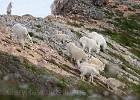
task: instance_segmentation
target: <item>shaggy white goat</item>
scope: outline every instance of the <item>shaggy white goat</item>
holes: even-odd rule
[[[93,33],[88,33],[88,36],[92,39],[97,43],[97,46],[98,44],[100,48],[101,46],[104,51],[107,47],[106,41],[103,36],[99,34],[96,32],[91,32]]]
[[[81,68],[83,66],[91,66],[95,68],[96,70],[101,71],[102,71],[102,69],[99,65],[87,63],[88,62],[81,62],[83,63],[78,63],[78,67]]]
[[[90,54],[92,49],[96,50],[96,53],[99,53],[100,49],[100,48],[93,39],[89,39],[88,37],[84,36],[80,38],[80,43],[82,44],[83,48],[84,51],[85,47],[87,47],[89,51]]]
[[[28,33],[28,32],[26,28],[27,27],[24,27],[19,24],[16,24],[12,27],[13,33],[12,41],[13,40],[16,38],[18,39],[18,43],[19,41],[22,45],[23,50],[24,48],[24,47],[26,39],[29,39],[33,44],[32,39]]]
[[[120,82],[121,81],[116,80],[113,78],[108,78],[106,81],[106,83],[109,90],[109,87],[116,91],[119,86],[120,88],[120,86],[124,88],[125,86],[125,84]]]
[[[7,15],[11,15],[11,13],[12,3],[10,2],[7,8]]]
[[[68,53],[72,55],[72,57],[76,59],[77,63],[77,64],[83,59],[89,58],[88,57],[88,56],[83,50],[78,47],[73,43],[72,44],[71,42],[67,44],[67,49],[66,53]]]
[[[85,79],[85,75],[90,75],[89,80],[89,82],[93,82],[93,79],[94,75],[99,75],[99,71],[94,68],[95,67],[89,66],[80,66],[82,67],[78,70],[82,73],[80,75],[81,79],[85,80],[83,79]]]
[[[63,43],[70,38],[70,36],[65,34],[56,34],[55,37],[56,41],[57,40],[63,41]]]
[[[92,56],[90,56],[92,57],[88,59],[88,63],[98,65],[100,67],[100,71],[103,71],[105,66],[106,65],[102,63],[99,59]]]

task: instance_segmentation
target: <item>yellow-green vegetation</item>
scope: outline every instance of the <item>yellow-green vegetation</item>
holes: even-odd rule
[[[31,48],[30,47],[26,45],[27,46],[23,46],[26,47],[26,48],[31,50]]]
[[[110,53],[108,54],[117,58],[122,61],[125,66],[126,68],[122,70],[124,70],[130,73],[135,76],[140,77],[138,75],[140,72],[140,70],[137,68],[130,65],[128,61],[125,60],[122,56],[115,53],[112,53],[111,51],[107,52]],[[131,71],[127,69],[126,70],[127,67],[133,70],[134,71],[134,72]],[[136,72],[137,73],[133,73],[135,72]]]
[[[75,22],[72,22],[68,21],[67,24],[72,26],[80,28],[85,26],[84,25],[83,23],[79,23],[79,24]]]
[[[111,19],[113,18],[116,13],[117,12],[113,12],[109,10],[105,10],[107,11],[104,11],[106,15],[106,18]],[[111,7],[113,8],[117,7],[115,6]]]
[[[131,87],[134,91],[134,93],[137,93],[133,95],[137,95],[139,98],[140,100],[140,82],[139,85],[136,85]]]
[[[38,28],[41,28],[41,25],[34,25]]]
[[[127,31],[123,30],[125,31],[121,30],[123,31],[117,33],[117,32],[112,31],[108,29],[105,29],[105,31],[100,32],[105,35],[108,35],[114,40],[121,45],[126,47],[127,46],[131,47],[130,51],[138,57],[140,57],[140,52],[139,54],[140,48],[139,43],[140,45],[140,39],[135,37],[139,36],[138,37],[140,36],[133,34],[133,32],[131,31]],[[109,46],[111,46],[110,43]]]
[[[82,36],[82,34],[78,33],[80,32],[75,31],[72,29],[71,28],[71,32],[76,34],[76,36],[80,39]]]
[[[134,14],[129,16],[130,19],[140,21],[140,17],[139,19],[140,13],[136,13]]]
[[[33,57],[35,56],[33,54],[28,54]]]
[[[37,41],[33,41],[33,43],[37,43]]]
[[[97,29],[93,28],[87,28],[85,29],[90,31],[88,32],[93,32],[94,31],[99,32]]]
[[[21,50],[19,49],[15,49],[19,52],[21,52]]]
[[[34,33],[32,32],[28,32],[28,33],[32,38],[34,35]]]
[[[21,64],[26,67],[27,70],[33,73],[41,74],[45,74],[38,68],[36,68],[38,67],[30,63],[29,62],[26,58],[23,58],[23,62]]]
[[[107,45],[111,48],[115,50],[117,50],[111,43],[107,42]]]
[[[40,40],[44,40],[44,38],[40,36],[36,35],[35,36],[33,32],[28,32],[28,34],[32,37],[36,38]]]
[[[32,81],[42,75],[47,78],[42,80],[48,80],[48,83],[45,83],[52,86],[53,87],[57,87],[59,90],[61,95],[64,95],[65,98],[66,94],[68,94],[69,89],[75,88],[74,89],[80,92],[78,92],[78,93],[74,95],[79,96],[87,98],[87,96],[83,96],[83,94],[90,95],[94,94],[95,93],[99,93],[101,94],[104,90],[105,92],[105,88],[102,82],[101,82],[97,79],[95,79],[95,83],[96,82],[100,83],[95,86],[95,85],[91,83],[89,83],[85,81],[80,80],[75,77],[71,76],[65,76],[58,74],[55,73],[55,72],[45,69],[45,70],[37,66],[36,66],[30,62],[26,58],[22,57],[18,57],[10,55],[6,54],[8,53],[0,52],[0,66],[2,66],[9,69],[11,74],[12,71],[14,71],[18,72],[22,74],[22,78],[28,83],[28,88],[26,89],[30,89],[33,91],[40,91],[39,87],[35,85],[34,81]],[[7,83],[0,86],[0,89],[5,88],[8,86],[13,86],[12,84],[14,83],[14,87],[13,90],[22,90],[18,88],[19,83],[18,82],[18,81],[12,78],[10,78],[10,79]],[[66,65],[61,65],[59,64],[54,61],[50,61],[50,63],[52,63],[56,65],[64,70],[69,71],[67,72],[73,71],[74,73],[71,74],[74,74],[75,72],[76,71],[70,67]],[[32,95],[28,94],[22,97],[23,98],[27,98],[25,97],[32,98],[36,97],[36,95]],[[36,98],[39,100],[44,97],[46,97],[47,94],[43,95],[40,95]],[[24,74],[22,70],[19,69],[24,69],[24,67],[26,72]],[[5,98],[6,94],[5,96],[1,95],[0,94],[0,98]],[[10,95],[7,97],[10,98],[13,96],[14,99],[15,97],[16,96]],[[29,73],[33,75],[31,76],[34,76],[34,78],[31,78],[29,75]],[[44,83],[41,83],[40,79],[39,81],[41,86],[43,86]],[[23,95],[18,95],[18,97],[21,97]],[[68,88],[68,86],[70,86],[73,88]],[[80,74],[79,72],[78,74]],[[70,93],[72,93],[71,91]],[[11,81],[12,80],[14,81]],[[34,85],[31,85],[32,84]]]
[[[44,40],[44,38],[40,36],[35,35],[34,38],[36,38],[40,40]]]
[[[13,57],[13,59],[11,60],[15,61],[20,62],[19,58],[17,57]]]
[[[61,87],[61,89],[64,89],[66,87],[67,87],[66,79],[65,78],[61,78],[61,80],[60,78],[57,84],[59,84],[57,85]],[[62,91],[63,91],[64,90],[62,90]]]
[[[115,14],[119,17],[123,17],[124,12],[123,14],[123,12],[119,10],[115,10]]]
[[[47,59],[45,60],[53,64],[66,71],[66,72],[73,73],[71,74],[76,75],[75,71],[76,72],[80,72],[70,67],[65,64],[63,64],[63,65],[56,62],[55,60],[51,59]]]

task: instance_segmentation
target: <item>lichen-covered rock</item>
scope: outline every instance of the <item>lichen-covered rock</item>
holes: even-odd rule
[[[90,0],[86,1],[80,0],[55,0],[51,6],[51,8],[52,14],[59,15],[70,15],[74,17],[88,18],[92,18],[101,19],[104,17],[105,17],[105,15],[103,11],[100,11],[102,10],[97,8],[93,5],[97,5],[101,6],[108,3],[106,2],[109,0],[100,0],[100,2]]]
[[[91,0],[95,6],[102,6],[106,5],[109,1],[110,0]]]

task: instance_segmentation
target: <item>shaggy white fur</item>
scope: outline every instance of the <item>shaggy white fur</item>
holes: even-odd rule
[[[77,63],[77,64],[83,59],[87,59],[88,57],[88,56],[83,50],[78,47],[73,43],[72,44],[71,42],[67,44],[67,52],[65,53],[68,53],[72,55],[72,57],[76,59]]]
[[[28,33],[28,32],[26,28],[27,27],[24,27],[19,24],[16,24],[12,27],[13,33],[12,41],[13,40],[16,38],[18,39],[18,43],[19,41],[22,45],[23,50],[24,48],[24,47],[26,39],[29,39],[33,44],[32,39]]]
[[[90,54],[93,49],[96,50],[96,53],[99,53],[100,49],[100,48],[97,44],[93,39],[89,39],[88,37],[84,36],[80,38],[80,43],[82,44],[83,48],[84,51],[85,47],[87,47],[89,51]]]
[[[107,47],[106,41],[104,37],[100,34],[99,34],[96,32],[91,32],[93,33],[88,33],[88,36],[92,39],[97,43],[97,46],[98,44],[100,48],[101,46],[104,51]]]

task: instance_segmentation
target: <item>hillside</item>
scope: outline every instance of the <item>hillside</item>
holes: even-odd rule
[[[139,19],[140,11],[140,5],[138,0],[133,0],[133,2],[126,0],[120,3],[118,0],[109,0],[108,4],[101,7],[94,6],[88,2],[84,2],[83,0],[70,0],[74,2],[68,6],[69,2],[65,3],[66,8],[64,13],[63,8],[59,10],[59,15],[51,15],[44,18],[36,18],[28,14],[23,16],[11,15],[0,15],[0,82],[0,100],[13,99],[35,99],[39,100],[46,99],[65,99],[69,100],[73,99],[88,100],[98,99],[123,100],[138,100],[140,95],[140,28],[140,17]],[[106,51],[102,51],[98,54],[92,51],[92,55],[96,57],[102,61],[105,65],[105,71],[100,72],[100,76],[94,78],[94,83],[89,83],[88,80],[84,81],[80,79],[80,72],[74,59],[71,61],[71,56],[65,54],[66,46],[67,43],[63,43],[60,41],[55,41],[54,36],[60,31],[64,32],[63,33],[71,36],[70,41],[74,42],[78,47],[82,48],[82,47],[78,39],[83,36],[87,36],[88,32],[96,31],[104,36],[107,42],[108,47],[107,47]],[[12,26],[16,23],[20,23],[24,26],[28,28],[29,33],[32,38],[34,43],[32,44],[27,40],[25,50],[22,49],[21,45],[17,43],[12,41],[11,36],[12,30]],[[109,78],[114,78],[119,81],[125,84],[125,88],[120,87],[116,90],[107,88],[106,81]],[[83,14],[84,9],[86,13],[87,11],[86,7],[93,9],[89,11],[94,12],[94,13],[87,15],[87,13]],[[72,7],[74,9],[68,9]],[[24,94],[21,92],[27,92]],[[87,50],[84,51],[87,53]]]

